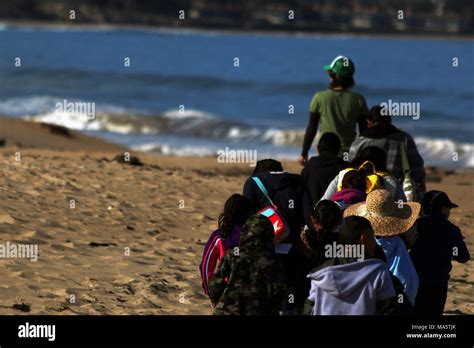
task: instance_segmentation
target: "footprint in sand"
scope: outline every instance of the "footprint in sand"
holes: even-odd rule
[[[165,294],[169,294],[170,292],[174,292],[182,290],[179,286],[175,284],[171,284],[165,279],[164,279],[160,281],[162,282],[151,284],[149,287],[150,292],[160,297],[166,296],[165,295]]]

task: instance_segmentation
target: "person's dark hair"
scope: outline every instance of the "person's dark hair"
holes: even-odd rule
[[[318,149],[319,153],[325,152],[327,153],[336,154],[336,156],[339,152],[341,147],[341,143],[339,137],[335,134],[331,132],[327,132],[323,134],[319,140],[318,145]]]
[[[441,213],[443,208],[449,207],[449,205],[439,200],[435,200],[431,205],[430,210],[429,208],[430,214]]]
[[[338,204],[332,201],[328,200],[323,200],[318,202],[314,208],[311,216],[312,216],[313,221],[319,223],[321,226],[321,230],[317,233],[321,235],[331,231],[339,224],[343,216],[343,214]]]
[[[343,76],[337,75],[333,73],[330,73],[331,79],[332,77],[329,88],[332,89],[337,87],[341,87],[345,89],[349,89],[354,87],[355,86],[355,82],[352,76]]]
[[[367,186],[366,180],[366,176],[362,171],[356,170],[351,170],[346,173],[345,173],[343,178],[342,181],[342,188],[345,189],[356,189],[363,192],[366,192]]]
[[[373,163],[377,171],[387,171],[387,156],[386,152],[382,149],[378,147],[374,146],[369,146],[362,149],[358,154],[356,158],[352,161],[351,166],[357,168],[361,165],[366,161],[369,161]]]
[[[380,105],[376,105],[371,108],[368,115],[367,116],[367,120],[369,120],[375,123],[382,124],[391,124],[391,117],[388,115],[382,115],[382,108]]]
[[[436,213],[441,213],[442,209],[446,207],[449,207],[449,203],[442,199],[438,199],[442,193],[442,191],[439,191],[433,190],[428,192],[423,196],[422,205],[423,213],[426,215]]]
[[[370,222],[365,218],[358,216],[349,216],[344,219],[341,225],[339,233],[339,242],[342,244],[356,244],[359,240],[362,235],[367,233],[372,230]]]
[[[264,159],[258,161],[254,169],[253,174],[254,175],[261,172],[270,172],[272,171],[279,172],[283,171],[282,163],[273,159]]]
[[[235,227],[236,226],[242,227],[250,216],[251,214],[251,204],[249,200],[245,196],[238,194],[234,194],[228,198],[224,206],[224,210],[220,215],[218,221],[218,225],[220,232],[221,238],[227,238]]]

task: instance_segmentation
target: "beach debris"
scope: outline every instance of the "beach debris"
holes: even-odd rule
[[[195,244],[200,245],[206,245],[206,243],[205,243],[200,239],[198,239],[195,243]]]
[[[17,303],[12,306],[13,309],[19,310],[23,312],[30,312],[31,310],[31,305],[23,302],[19,303]]]
[[[68,138],[72,138],[73,136],[69,129],[63,126],[57,125],[41,122],[40,125],[40,127],[49,131],[50,133],[60,135]]]
[[[118,155],[114,157],[113,161],[115,161],[121,164],[125,164],[135,166],[143,166],[143,162],[141,162],[139,158],[135,156],[130,156]]]

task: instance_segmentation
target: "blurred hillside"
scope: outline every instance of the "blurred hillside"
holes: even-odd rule
[[[261,30],[344,32],[427,34],[447,34],[462,35],[474,33],[474,0],[468,0],[244,0],[238,1],[230,0],[42,0],[0,0],[0,20],[28,20],[70,23],[124,24],[181,27],[192,27]],[[75,21],[70,20],[70,10],[75,10]],[[184,19],[179,18],[180,10],[184,12]],[[399,18],[399,10],[403,11],[403,19]],[[294,19],[289,18],[293,13]]]

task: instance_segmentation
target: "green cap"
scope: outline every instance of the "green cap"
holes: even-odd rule
[[[347,57],[340,55],[333,60],[331,64],[328,65],[324,65],[324,70],[333,72],[333,73],[337,75],[346,77],[351,76],[355,73],[355,67],[353,62]]]

